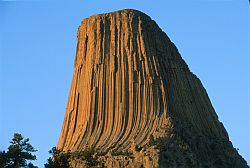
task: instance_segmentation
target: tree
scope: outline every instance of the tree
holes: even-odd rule
[[[7,168],[18,168],[23,167],[34,168],[37,166],[35,166],[31,163],[27,164],[27,160],[36,160],[36,156],[31,153],[38,151],[29,143],[29,138],[25,139],[24,138],[21,134],[17,133],[15,133],[13,138],[10,142],[10,146],[8,147],[8,151],[5,153],[2,152],[2,155],[4,155],[6,165],[4,166]]]
[[[78,157],[77,155],[77,157],[85,161],[86,165],[87,168],[88,166],[88,168],[97,166],[99,164],[98,160],[96,156],[94,156],[96,151],[95,150],[93,147],[89,147],[91,148],[86,148],[85,150],[77,152]]]
[[[97,156],[95,154],[96,152],[94,148],[93,147],[89,148],[86,148],[85,150],[74,152],[69,152],[71,151],[66,152],[56,149],[56,147],[53,147],[49,152],[52,156],[48,158],[46,165],[45,163],[45,168],[70,168],[70,161],[73,160],[84,161],[84,167],[89,167],[87,168],[99,166],[100,162],[98,160]]]
[[[69,168],[70,166],[69,167],[70,157],[70,153],[68,152],[62,152],[59,150],[55,148],[57,147],[54,147],[48,152],[53,156],[51,157],[46,161],[49,162],[45,164],[45,168]]]
[[[6,156],[6,152],[4,151],[0,151],[0,167],[2,168],[6,167],[8,161]]]
[[[27,166],[27,168],[37,168],[39,167],[35,166],[31,163],[30,162]]]

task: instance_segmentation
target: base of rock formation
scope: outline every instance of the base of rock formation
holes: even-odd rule
[[[138,146],[133,142],[131,146],[128,150],[118,152],[114,151],[110,151],[106,153],[102,153],[101,151],[96,151],[93,156],[98,163],[94,166],[88,166],[84,159],[72,157],[71,160],[71,166],[74,168],[94,167],[99,168],[248,168],[247,164],[242,157],[238,154],[237,150],[233,148],[231,142],[220,141],[212,140],[208,140],[207,137],[203,137],[201,136],[199,140],[192,142],[198,146],[192,147],[194,146],[189,145],[187,141],[176,133],[171,132],[171,135],[166,138],[163,138],[155,140],[152,136],[150,140],[143,148]],[[204,156],[201,156],[200,153],[201,150],[205,151]]]

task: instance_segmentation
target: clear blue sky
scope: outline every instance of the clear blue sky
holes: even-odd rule
[[[36,154],[38,159],[35,163],[41,168],[49,155],[48,151],[51,147],[56,146],[61,129],[70,85],[73,72],[73,63],[75,55],[77,28],[82,20],[90,15],[112,11],[125,8],[132,8],[140,10],[151,16],[166,33],[175,44],[192,71],[200,78],[209,95],[217,114],[229,133],[230,139],[243,157],[250,163],[250,98],[249,25],[249,0],[191,0],[187,2],[183,1],[149,0],[117,0],[99,1],[95,0],[87,1],[30,1],[0,1],[0,150],[6,149],[14,132],[18,132],[29,138],[32,145],[38,150]]]

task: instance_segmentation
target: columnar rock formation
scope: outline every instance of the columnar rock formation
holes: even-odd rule
[[[141,12],[134,10],[122,10],[115,12],[92,16],[84,20],[78,30],[78,41],[74,69],[74,73],[61,134],[57,147],[65,151],[81,151],[88,147],[93,147],[98,151],[103,153],[102,160],[107,167],[138,166],[151,167],[155,166],[166,167],[201,167],[205,166],[212,167],[247,167],[246,163],[233,147],[223,126],[219,121],[206,92],[198,78],[191,72],[174,45],[167,36],[150,17]],[[129,152],[134,157],[128,158],[123,154]]]

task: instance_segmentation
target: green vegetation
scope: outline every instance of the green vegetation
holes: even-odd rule
[[[23,167],[30,168],[37,168],[37,166],[35,166],[31,163],[26,164],[28,160],[36,160],[36,156],[31,153],[38,151],[29,143],[29,139],[28,138],[26,139],[20,134],[19,133],[15,133],[14,136],[10,142],[10,146],[8,148],[7,152],[4,151],[0,151],[0,167],[5,168],[19,168]]]
[[[33,165],[30,161],[36,160],[36,156],[33,153],[37,151],[29,142],[29,138],[24,138],[21,134],[17,133],[14,133],[14,135],[7,150],[8,151],[0,151],[0,168],[38,168],[37,166]],[[45,164],[45,168],[70,168],[70,162],[76,160],[83,162],[86,166],[87,167],[97,167],[100,163],[99,164],[97,153],[94,148],[86,148],[85,150],[71,153],[72,152],[66,152],[58,150],[55,146],[49,152],[52,156],[47,159],[47,163]]]
[[[4,151],[0,151],[0,167],[3,168],[1,167],[6,167],[8,159],[7,160],[6,152]]]
[[[49,152],[52,156],[48,159],[46,165],[45,163],[45,168],[70,168],[70,162],[76,160],[81,162],[82,160],[86,166],[87,167],[94,167],[99,165],[99,163],[97,159],[97,156],[95,156],[96,150],[95,152],[94,148],[88,148],[82,151],[72,152],[66,152],[56,149],[56,147],[53,147]]]
[[[57,149],[55,148],[57,147],[54,147],[48,152],[53,156],[51,157],[46,161],[48,162],[44,165],[45,167],[46,168],[69,168],[70,166],[69,167],[70,157],[70,153],[68,152],[63,152]]]
[[[85,150],[77,152],[73,155],[75,155],[74,159],[75,158],[85,161],[86,166],[89,167],[94,167],[98,165],[99,165],[98,159],[96,154],[95,156],[95,154],[96,152],[94,148],[92,147],[90,148],[86,148]]]

